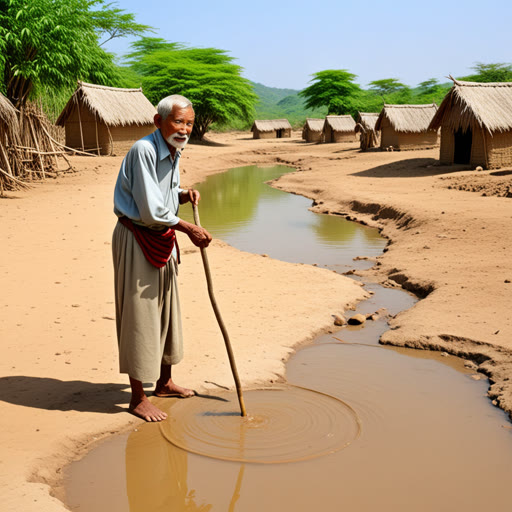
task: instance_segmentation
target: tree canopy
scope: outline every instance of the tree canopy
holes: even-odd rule
[[[253,115],[256,98],[249,81],[241,76],[241,67],[233,63],[233,57],[229,56],[226,51],[214,48],[190,48],[180,44],[168,42],[162,39],[144,37],[132,45],[133,51],[127,56],[129,67],[140,76],[145,95],[155,104],[161,99],[172,94],[182,94],[192,101],[196,115],[193,134],[201,140],[211,123],[223,124],[235,119],[249,120]]]
[[[43,90],[57,91],[75,86],[78,79],[105,85],[115,85],[119,79],[113,56],[100,47],[99,37],[107,35],[109,39],[126,35],[140,34],[146,31],[149,27],[135,23],[134,16],[100,0],[10,0],[0,3],[0,86],[3,92],[17,108],[24,105],[29,98],[39,96]]]
[[[402,104],[409,103],[411,98],[411,88],[400,82],[395,78],[388,78],[373,81],[369,83],[370,86],[369,91],[374,93],[382,98],[383,103],[394,104]]]
[[[474,66],[470,67],[476,72],[474,74],[460,78],[462,80],[478,82],[512,82],[512,65],[508,63],[492,63],[486,64],[477,62]]]
[[[298,94],[305,99],[307,108],[316,108],[326,106],[328,110],[328,114],[335,114],[339,115],[348,114],[353,114],[356,109],[355,101],[361,90],[358,84],[353,82],[357,76],[343,69],[341,70],[326,70],[314,73],[311,82],[315,82]]]

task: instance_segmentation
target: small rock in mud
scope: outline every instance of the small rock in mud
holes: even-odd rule
[[[334,325],[341,326],[343,326],[347,324],[347,322],[344,316],[339,314],[335,314],[334,317]]]
[[[385,308],[380,308],[380,309],[374,312],[375,313],[370,313],[366,315],[366,319],[374,321],[379,319],[387,314],[387,309]]]
[[[443,352],[442,351],[441,356],[445,357],[449,357],[449,354],[447,352]]]
[[[268,254],[261,254],[262,257],[268,257]]]
[[[464,367],[469,369],[476,370],[478,367],[474,362],[469,360],[465,360],[464,363]]]
[[[472,376],[471,374],[471,378],[474,380],[477,380],[478,381],[484,378],[484,377],[478,374],[473,374]]]
[[[349,325],[361,325],[365,323],[366,319],[365,315],[361,314],[356,314],[349,319],[348,322]]]

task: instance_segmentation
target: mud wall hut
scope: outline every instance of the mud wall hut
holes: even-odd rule
[[[156,109],[144,95],[141,89],[124,89],[97,85],[79,82],[77,88],[58,118],[56,124],[65,128],[66,145],[70,148],[93,151],[99,154],[112,154],[115,149],[122,150],[126,149],[130,144],[154,131],[153,117],[156,113]]]
[[[437,110],[437,104],[417,105],[387,105],[385,104],[379,115],[374,129],[381,131],[381,149],[393,149],[400,150],[421,149],[429,147],[434,147],[438,145],[438,131],[428,128]]]
[[[375,130],[376,123],[380,113],[366,113],[358,112],[356,123],[355,132],[360,134],[360,147],[362,151],[366,151],[367,149],[380,146],[380,131]]]
[[[287,138],[291,137],[291,133],[292,127],[287,119],[279,119],[275,120],[255,120],[251,128],[254,139],[281,138]]]
[[[325,119],[323,129],[324,142],[355,142],[358,136],[355,131],[355,122],[351,115],[328,115]]]
[[[323,138],[323,131],[324,119],[307,118],[302,131],[302,139],[308,142],[322,142]]]
[[[453,86],[444,99],[430,125],[432,129],[441,129],[440,162],[447,164],[467,164],[492,169],[512,165],[512,83],[486,83],[466,82],[454,80]]]

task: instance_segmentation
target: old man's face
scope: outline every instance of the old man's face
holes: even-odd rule
[[[154,119],[155,125],[159,128],[164,139],[174,148],[181,149],[187,144],[193,127],[195,116],[194,111],[192,107],[182,108],[174,106],[170,113],[165,120],[158,114],[156,114]]]

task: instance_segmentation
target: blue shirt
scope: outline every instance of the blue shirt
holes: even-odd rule
[[[170,151],[158,128],[155,132],[137,141],[132,147],[123,160],[117,180],[114,193],[114,211],[117,216],[125,216],[138,223],[153,227],[160,226],[174,226],[181,220],[177,216],[179,208],[179,194],[184,191],[180,187],[179,165],[180,151],[176,149],[175,158],[171,157]]]

